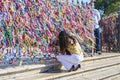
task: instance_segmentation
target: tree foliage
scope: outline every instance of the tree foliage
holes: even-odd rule
[[[120,0],[96,0],[95,5],[95,7],[96,9],[104,11],[104,15],[109,15],[107,14],[113,13],[118,11],[118,6],[120,6]]]

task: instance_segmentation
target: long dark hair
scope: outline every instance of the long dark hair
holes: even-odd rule
[[[63,52],[65,51],[68,45],[68,41],[67,43],[68,38],[67,40],[68,36],[67,33],[65,31],[61,31],[59,34],[59,39],[60,51]]]

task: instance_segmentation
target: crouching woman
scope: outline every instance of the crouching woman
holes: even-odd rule
[[[74,37],[76,36],[71,36],[66,33],[65,31],[61,31],[59,34],[59,39],[60,53],[61,54],[57,55],[57,60],[61,62],[64,67],[65,67],[68,72],[77,70],[77,69],[81,67],[80,63],[81,63],[82,60],[83,62],[83,53],[81,47],[78,42],[76,38]]]

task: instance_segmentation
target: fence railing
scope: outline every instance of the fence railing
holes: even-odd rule
[[[101,35],[102,39],[101,41],[102,45],[101,48],[102,46],[102,51],[105,52],[119,52],[119,48],[120,48],[119,44],[120,44],[119,40],[119,36],[120,32],[118,31],[120,31],[119,27],[118,23],[119,25],[118,14],[116,13],[114,14],[112,14],[102,19],[101,24],[102,31]]]
[[[0,3],[0,62],[2,62],[5,64],[17,64],[22,62],[23,61],[27,61],[34,60],[38,61],[42,58],[46,59],[53,58],[55,57],[54,52],[55,52],[54,48],[49,45],[57,36],[60,31],[62,30],[66,30],[67,32],[72,31],[76,33],[79,37],[82,47],[83,50],[87,49],[91,49],[92,45],[91,44],[91,40],[93,40],[93,27],[92,14],[89,6],[87,5],[85,6],[84,4],[83,6],[78,4],[77,5],[64,3],[57,1],[59,2],[54,2],[54,0],[8,0],[6,1],[2,0]]]

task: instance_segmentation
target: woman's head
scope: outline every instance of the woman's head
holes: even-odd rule
[[[75,38],[74,35],[75,37],[74,33],[75,35],[74,30],[70,29],[72,30],[68,33],[68,43],[73,44],[75,44],[76,40],[75,42]]]
[[[61,31],[59,34],[59,39],[60,51],[63,51],[61,52],[65,51],[69,44],[75,44],[75,39],[69,35],[64,31]]]
[[[75,39],[73,37],[69,36],[68,37],[67,43],[68,42],[70,44],[75,44]]]

